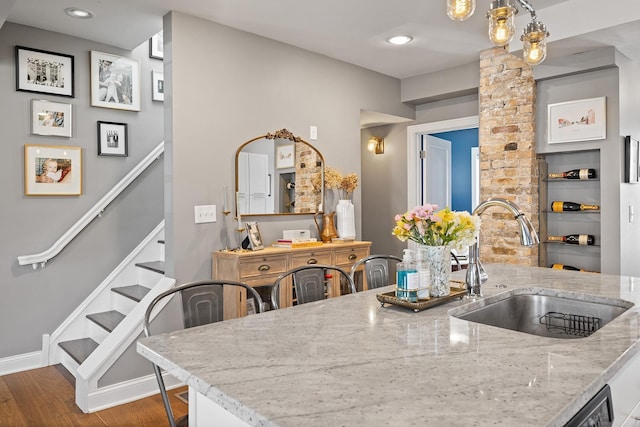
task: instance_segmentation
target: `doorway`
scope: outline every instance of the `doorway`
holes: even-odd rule
[[[424,161],[422,152],[426,135],[433,135],[437,136],[447,132],[478,128],[479,122],[478,116],[472,116],[463,118],[410,126],[407,129],[407,168],[408,210],[427,201],[425,191],[430,186],[437,186],[442,184],[427,181],[429,177],[428,162]],[[458,160],[465,164],[469,178],[464,184],[453,182],[461,172],[456,173],[451,166],[451,189],[455,188],[468,193],[469,204],[463,209],[459,206],[451,208],[455,210],[466,210],[471,211],[476,206],[472,204],[473,193],[472,189],[479,186],[479,168],[476,168],[475,177],[471,178],[471,173],[473,169],[472,153],[469,148],[464,158],[457,159],[462,156],[454,154],[455,144],[452,144],[452,163]],[[442,183],[447,181],[445,175],[438,178],[431,178],[431,180],[438,179]],[[451,202],[439,207],[451,206]]]

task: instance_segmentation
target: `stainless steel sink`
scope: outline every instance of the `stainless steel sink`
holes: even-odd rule
[[[449,310],[449,315],[460,319],[545,337],[564,338],[582,338],[590,335],[635,305],[628,301],[566,291],[560,291],[542,288],[521,288],[505,292]]]

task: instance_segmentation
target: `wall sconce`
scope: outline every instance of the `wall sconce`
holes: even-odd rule
[[[531,15],[531,21],[524,30],[521,39],[523,43],[523,60],[531,65],[536,65],[542,62],[546,57],[546,38],[550,36],[545,25],[537,20],[535,10],[528,0],[492,0],[487,15],[489,22],[489,37],[492,43],[497,46],[505,46],[512,40],[515,33],[515,15],[519,12],[515,1],[521,4]],[[475,10],[475,0],[447,0],[447,14],[453,20],[463,21],[469,18]]]
[[[384,139],[379,137],[371,136],[368,142],[367,150],[371,152],[377,154],[383,154],[384,152]]]

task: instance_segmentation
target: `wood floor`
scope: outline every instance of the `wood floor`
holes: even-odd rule
[[[56,365],[3,376],[0,376],[0,426],[15,427],[86,426],[118,426],[129,427],[144,426],[155,427],[168,425],[164,407],[159,394],[123,405],[89,414],[84,414],[75,404],[74,378],[61,366]],[[187,386],[169,391],[172,407],[177,419],[188,413],[188,406],[174,395],[186,391]]]

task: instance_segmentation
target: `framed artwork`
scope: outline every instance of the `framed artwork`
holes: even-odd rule
[[[16,45],[15,50],[16,82],[16,90],[19,91],[42,93],[70,97],[74,97],[74,56],[41,50],[28,48]]]
[[[639,183],[640,179],[640,142],[630,136],[625,136],[625,183]]]
[[[247,222],[245,225],[247,231],[249,242],[249,248],[252,250],[260,250],[264,249],[260,232],[258,226],[257,222]]]
[[[95,51],[91,51],[91,106],[134,111],[140,111],[140,64],[138,60],[132,59]]]
[[[164,81],[163,72],[152,70],[152,101],[164,101]]]
[[[98,156],[117,156],[124,157],[128,156],[128,144],[127,123],[121,123],[98,121],[97,123],[98,145]]]
[[[286,145],[281,145],[277,146],[276,151],[276,169],[290,168],[294,167],[295,155],[294,150],[295,144],[288,144]]]
[[[32,100],[31,107],[31,133],[37,135],[53,136],[68,137],[72,136],[72,104],[54,102],[42,100]]]
[[[154,35],[149,41],[149,57],[151,58],[163,60],[163,31],[161,31]]]
[[[24,157],[25,165],[24,169],[25,195],[32,196],[59,196],[82,195],[82,159],[80,147],[66,146],[25,145]]]
[[[582,141],[606,139],[606,97],[600,97],[553,104],[548,105],[548,144]]]

